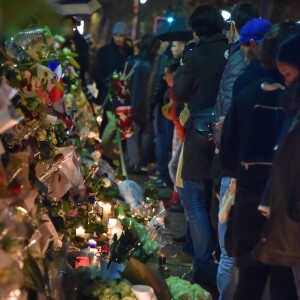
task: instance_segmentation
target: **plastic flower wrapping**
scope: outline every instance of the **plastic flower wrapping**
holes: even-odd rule
[[[189,282],[178,277],[170,276],[172,277],[167,278],[166,281],[167,283],[174,300],[198,300],[196,299],[203,300],[211,300],[212,298],[210,294],[210,293],[203,289],[200,285],[196,284],[192,284]]]
[[[108,281],[103,283],[93,290],[92,294],[93,296],[98,298],[100,300],[111,300],[109,299],[118,300],[137,300],[137,299],[131,289],[131,285],[128,281],[123,280],[119,282],[115,281]]]

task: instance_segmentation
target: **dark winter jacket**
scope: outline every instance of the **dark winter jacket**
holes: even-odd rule
[[[84,74],[89,71],[89,46],[84,37],[80,34],[78,30],[74,31],[73,39],[78,56],[76,57],[75,58],[78,63],[80,66],[80,77],[83,83],[85,83],[85,78]]]
[[[256,201],[261,197],[270,173],[274,152],[274,148],[278,140],[284,116],[284,111],[280,106],[281,90],[277,90],[270,92],[264,92],[260,85],[264,82],[275,83],[274,78],[266,76],[254,81],[240,92],[233,101],[224,123],[221,140],[221,145],[220,156],[222,167],[232,171],[232,175],[237,178],[237,192],[242,200],[248,202]]]
[[[299,237],[300,229],[300,186],[299,182],[300,174],[300,142],[300,123],[298,122],[293,129],[286,133],[286,137],[279,148],[274,160],[268,195],[270,203],[270,215],[267,221],[259,242],[255,249],[253,254],[256,259],[268,264],[274,264],[295,267],[300,267],[300,241]],[[285,128],[291,128],[291,125]]]
[[[274,149],[278,139],[284,117],[284,112],[280,106],[281,90],[266,92],[260,87],[263,82],[273,83],[277,81],[274,76],[266,76],[255,80],[244,88],[234,99],[224,122],[221,140],[220,157],[223,168],[232,171],[232,177],[237,177],[237,193],[234,207],[232,232],[234,249],[234,254],[239,264],[249,263],[251,256],[251,252],[257,243],[263,228],[266,219],[261,215],[257,208],[259,204],[271,172]]]
[[[233,99],[237,96],[240,91],[254,80],[263,76],[266,74],[264,70],[261,66],[260,60],[254,60],[253,62],[249,64],[244,72],[240,75],[238,77],[235,81],[233,86],[232,95],[232,99]]]
[[[215,108],[215,122],[219,122],[221,117],[225,117],[230,106],[231,105],[233,88],[235,80],[245,71],[246,67],[245,56],[239,45],[237,41],[230,46],[228,62],[226,64],[221,80],[217,97]],[[220,165],[219,157],[219,153],[216,153],[213,160],[213,164],[212,169],[214,179],[220,177],[227,174],[223,172],[223,171]],[[220,142],[222,127],[214,127],[213,134],[213,140],[215,144],[218,149],[220,148]]]
[[[220,33],[200,41],[186,57],[183,66],[179,68],[175,75],[173,88],[175,101],[180,102],[188,102],[189,108],[191,115],[197,112],[205,109],[214,107],[220,81],[226,62],[224,54],[228,47]],[[191,125],[191,122],[187,121],[186,132],[184,144],[182,179],[198,182],[201,182],[202,180],[211,178],[211,165],[214,151],[214,147],[213,143],[204,148],[198,143],[197,134]]]
[[[124,48],[119,48],[112,39],[112,43],[106,45],[99,49],[96,60],[94,72],[94,80],[99,91],[98,100],[98,104],[102,104],[103,101],[107,95],[107,89],[106,82],[108,77],[112,75],[114,71],[119,72],[123,72],[128,57],[133,55],[133,49],[131,46],[130,42],[125,44]]]
[[[171,59],[171,57],[169,51],[166,51],[166,52],[156,57],[155,60],[157,60],[157,67],[155,71],[155,74],[153,84],[153,91],[151,97],[151,104],[150,102],[151,107],[153,107],[157,104],[161,104],[161,105],[165,104],[164,101],[164,97],[167,90],[168,89],[167,84],[164,78],[165,70],[166,66],[167,66]]]
[[[252,82],[266,75],[266,72],[262,68],[259,61],[253,61],[246,69],[236,80],[233,87],[232,99],[232,101],[226,116],[222,129],[220,149],[222,148],[219,155],[222,168],[224,171],[224,176],[233,177],[237,178],[237,171],[239,160],[239,151],[240,139],[243,132],[243,124],[247,124],[247,120],[245,117],[259,99],[258,97],[253,97],[253,91],[257,89],[260,94],[263,92],[257,82],[253,84]],[[249,98],[248,101],[243,101],[243,96],[239,97],[238,101],[236,96],[245,88],[247,92],[242,94]],[[249,88],[249,84],[253,85]],[[243,82],[243,85],[239,84]],[[251,94],[245,94],[250,92]],[[237,106],[240,106],[239,110]]]
[[[246,68],[245,56],[240,48],[235,47],[233,51],[230,52],[230,55],[225,67],[221,80],[215,107],[216,109],[216,116],[217,122],[221,116],[225,116],[230,106],[232,99],[232,95],[234,83],[240,74],[241,75],[245,70]]]
[[[131,102],[134,111],[133,116],[134,121],[144,128],[145,128],[150,116],[150,108],[151,86],[150,78],[152,71],[154,59],[153,55],[147,50],[145,49],[140,51],[138,55],[133,56],[128,59],[128,71],[134,68],[133,74],[130,79],[129,85]]]

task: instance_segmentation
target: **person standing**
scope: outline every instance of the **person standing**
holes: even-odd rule
[[[97,104],[102,105],[106,102],[104,109],[103,121],[101,125],[103,157],[108,160],[112,160],[115,147],[113,141],[116,135],[116,120],[109,101],[105,101],[108,92],[107,85],[107,80],[114,72],[123,73],[126,61],[129,56],[133,55],[133,49],[131,41],[126,38],[127,32],[127,24],[123,22],[117,22],[113,27],[113,37],[111,43],[105,45],[99,49],[95,63],[94,78],[98,92]]]
[[[221,130],[223,121],[230,106],[232,98],[232,92],[235,80],[245,71],[246,67],[245,56],[239,45],[240,33],[241,28],[251,19],[259,17],[258,9],[251,3],[241,3],[236,5],[232,8],[230,21],[229,22],[230,28],[228,34],[231,39],[231,44],[228,53],[228,61],[225,67],[220,84],[215,108],[216,112],[217,125],[214,131],[214,141],[216,145],[214,163],[219,165],[219,154]],[[220,295],[218,300],[231,300],[233,297],[237,283],[238,277],[238,271],[235,265],[235,259],[229,256],[225,247],[225,235],[227,228],[227,222],[222,223],[218,222],[218,235],[221,252],[217,276],[217,285]],[[220,206],[221,208],[223,198],[232,180],[232,175],[230,171],[225,170],[221,170],[221,173],[214,176],[218,179],[221,174],[222,177],[220,191]]]
[[[183,161],[181,174],[183,181],[183,185],[182,189],[183,195],[183,205],[189,222],[195,254],[194,265],[194,281],[199,282],[199,277],[202,276],[205,267],[214,263],[212,255],[214,248],[214,241],[207,211],[207,206],[211,200],[212,190],[212,182],[211,165],[214,152],[214,146],[211,141],[203,140],[201,135],[196,132],[196,125],[193,121],[195,115],[199,112],[203,114],[214,107],[220,81],[226,61],[224,54],[228,47],[222,35],[224,21],[218,9],[211,5],[207,4],[198,6],[191,15],[188,22],[193,31],[197,41],[197,45],[186,56],[181,67],[177,71],[174,78],[173,92],[175,101],[180,102],[187,102],[190,112],[190,116],[185,125],[185,137],[183,147]],[[211,115],[208,111],[206,117]]]
[[[154,66],[154,59],[160,44],[158,40],[154,38],[152,34],[146,34],[141,38],[140,45],[140,49],[139,54],[133,56],[128,59],[128,71],[133,70],[133,73],[130,78],[129,87],[133,109],[134,132],[132,136],[127,139],[127,143],[128,163],[129,167],[128,172],[134,174],[145,174],[146,172],[140,167],[147,166],[151,159],[151,151],[153,144],[153,127],[152,122],[150,119],[150,100],[152,88],[152,83],[153,85],[151,74],[156,70],[153,70]]]
[[[297,289],[298,299],[300,299],[300,258],[299,254],[300,212],[299,208],[300,192],[299,187],[300,165],[299,157],[300,149],[300,73],[300,26],[298,26],[298,33],[284,40],[280,46],[277,55],[277,67],[285,79],[285,83],[288,87],[287,91],[283,98],[282,104],[286,113],[286,117],[282,129],[280,138],[276,147],[276,152],[272,167],[272,171],[267,190],[266,195],[270,203],[270,213],[259,241],[253,252],[254,257],[258,260],[269,265],[279,265],[293,268],[294,279]]]
[[[281,89],[268,89],[266,82],[277,85],[283,83],[283,79],[276,68],[275,61],[276,48],[284,37],[294,32],[296,27],[289,24],[278,24],[273,26],[266,20],[259,18],[251,19],[241,30],[240,43],[247,59],[255,57],[263,67],[259,72],[264,72],[261,76],[252,77],[252,82],[245,85],[233,100],[224,122],[221,139],[220,157],[222,165],[231,166],[237,180],[235,201],[233,209],[232,226],[233,252],[239,271],[238,283],[233,300],[261,299],[266,286],[267,279],[270,278],[271,293],[272,299],[293,299],[294,289],[291,283],[291,271],[287,268],[269,267],[253,258],[252,252],[258,242],[266,220],[257,209],[262,197],[270,174],[275,146],[278,139],[284,117],[284,111],[280,105]],[[250,75],[253,76],[254,69],[250,69]],[[248,77],[244,76],[243,80]]]

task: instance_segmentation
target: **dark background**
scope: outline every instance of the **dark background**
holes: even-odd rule
[[[229,0],[149,0],[144,4],[140,4],[139,16],[140,24],[140,34],[152,31],[153,27],[153,23],[156,16],[170,15],[172,12],[175,16],[182,15],[189,15],[196,5],[207,3],[215,4],[219,9],[228,9],[239,1]],[[246,2],[253,2],[260,10],[262,17],[269,19],[273,24],[288,19],[300,20],[300,0],[249,0]],[[111,28],[116,21],[120,20],[125,21],[131,24],[134,15],[133,10],[133,6],[134,0],[99,0],[102,6],[101,13],[102,17],[100,26],[100,30],[105,30],[107,34],[105,38],[107,41],[111,36]]]

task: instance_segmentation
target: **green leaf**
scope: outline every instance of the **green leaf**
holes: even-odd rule
[[[46,293],[45,283],[43,274],[40,269],[36,261],[33,257],[28,251],[27,253],[27,257],[24,262],[24,270],[25,274],[29,275],[33,283],[34,287],[40,292],[44,294]]]

